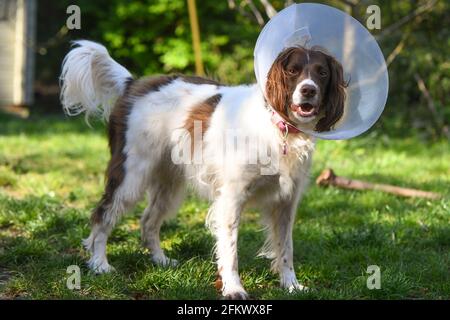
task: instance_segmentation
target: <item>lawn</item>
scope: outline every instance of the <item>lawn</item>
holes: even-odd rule
[[[88,256],[81,246],[81,239],[88,235],[90,211],[102,193],[103,173],[109,157],[104,126],[98,122],[90,129],[82,120],[53,116],[34,116],[24,121],[0,114],[0,298],[17,299],[215,299],[219,297],[214,287],[215,267],[212,254],[213,240],[204,225],[208,204],[191,195],[186,200],[177,217],[165,225],[162,231],[163,245],[169,256],[181,261],[177,268],[163,269],[151,264],[148,253],[140,244],[139,217],[144,208],[144,202],[125,217],[111,235],[108,250],[110,262],[118,271],[114,273],[96,277],[84,266]],[[450,299],[450,147],[448,141],[424,142],[415,134],[392,137],[381,127],[350,141],[319,141],[315,157],[312,180],[326,167],[332,167],[337,174],[380,183],[388,183],[439,192],[445,196],[442,200],[407,199],[374,191],[360,192],[318,187],[313,182],[299,209],[294,231],[295,267],[299,280],[313,289],[306,293],[290,294],[278,288],[278,277],[269,272],[269,261],[254,256],[265,239],[258,223],[258,212],[245,212],[240,230],[239,245],[239,266],[244,285],[252,296],[260,299]],[[81,267],[81,290],[70,290],[66,287],[67,269],[71,264]],[[366,286],[368,265],[379,265],[381,272],[381,290],[369,290]]]

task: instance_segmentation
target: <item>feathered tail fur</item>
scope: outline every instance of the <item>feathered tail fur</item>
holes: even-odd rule
[[[107,49],[103,46],[95,42],[83,40],[73,42],[75,46],[66,56],[63,62],[62,71],[60,78],[61,92],[61,103],[66,114],[73,116],[84,112],[87,119],[92,116],[97,116],[107,120],[116,100],[124,93],[127,81],[132,78],[131,73],[111,58],[108,53]]]

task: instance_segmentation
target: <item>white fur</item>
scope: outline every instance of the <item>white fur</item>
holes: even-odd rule
[[[69,115],[76,115],[85,112],[87,118],[93,115],[101,114],[103,118],[107,120],[110,112],[118,97],[123,94],[125,86],[125,81],[132,76],[127,70],[112,59],[109,55],[105,47],[97,43],[84,40],[73,42],[77,47],[73,49],[68,53],[63,62],[62,71],[60,79],[61,85],[61,101],[65,112]]]
[[[312,103],[317,105],[319,102],[320,88],[312,79],[308,78],[301,81],[296,87],[293,93],[292,98],[292,102],[297,105],[306,102]],[[310,85],[316,88],[317,94],[312,99],[308,99],[304,98],[301,94],[301,88],[305,85]],[[316,120],[316,115],[305,117],[302,116],[296,112],[289,111],[290,115],[294,117],[298,122],[304,124],[311,123]]]
[[[291,290],[304,289],[296,280],[293,264],[293,250],[292,231],[298,203],[307,186],[315,140],[303,133],[288,136],[288,154],[282,155],[283,136],[277,127],[272,124],[270,112],[266,109],[263,96],[257,85],[231,87],[187,83],[180,78],[156,91],[134,99],[126,133],[126,144],[124,152],[127,156],[125,167],[126,176],[116,193],[102,224],[93,228],[91,235],[84,243],[93,253],[89,266],[98,272],[106,272],[111,270],[106,258],[106,238],[119,217],[133,206],[147,192],[150,202],[141,220],[143,239],[153,254],[153,261],[165,265],[173,263],[164,253],[160,246],[159,229],[164,220],[171,214],[175,213],[182,200],[186,183],[190,184],[203,196],[211,200],[212,204],[208,213],[207,224],[217,240],[216,249],[217,261],[223,284],[223,295],[244,298],[248,297],[239,279],[237,256],[238,227],[241,213],[248,206],[260,208],[268,238],[260,254],[272,259],[272,269],[279,273],[281,286]],[[64,85],[63,89],[64,107],[70,111],[94,113],[96,105],[105,101],[104,97],[110,93],[103,85],[105,75],[111,75],[114,83],[114,97],[123,93],[124,83],[129,74],[110,60],[103,47],[80,41],[81,47],[74,49],[65,60],[63,71]],[[200,143],[202,162],[168,163],[164,155],[175,150],[190,150],[191,139],[182,129],[192,107],[219,93],[221,98],[210,119],[209,127]],[[229,133],[247,137],[251,142],[248,147],[223,151]],[[269,160],[257,157],[256,161],[251,152],[262,145],[273,153]],[[96,72],[90,68],[93,54],[103,58],[102,72]],[[174,139],[174,132],[182,132],[180,139]],[[104,110],[110,108],[110,102],[105,102]],[[81,84],[87,78],[87,85]]]

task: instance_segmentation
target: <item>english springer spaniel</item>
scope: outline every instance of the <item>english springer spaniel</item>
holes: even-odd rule
[[[245,299],[249,297],[239,279],[237,251],[238,227],[242,211],[248,206],[260,208],[262,221],[267,231],[267,240],[260,253],[272,260],[272,270],[279,273],[281,286],[291,291],[305,289],[297,280],[293,264],[293,247],[292,232],[298,203],[307,186],[315,138],[298,129],[298,125],[320,131],[330,130],[343,114],[345,91],[342,66],[331,56],[319,48],[290,47],[281,52],[273,64],[268,75],[264,94],[257,85],[226,86],[204,78],[179,75],[166,75],[134,79],[130,73],[110,57],[105,47],[93,42],[82,40],[67,55],[63,63],[61,78],[61,101],[65,111],[69,116],[85,112],[87,118],[93,115],[101,116],[108,121],[111,157],[106,172],[106,184],[104,193],[92,214],[92,231],[83,244],[92,254],[88,264],[97,273],[109,272],[114,268],[107,262],[106,247],[108,237],[119,218],[134,206],[147,192],[148,204],[141,218],[142,242],[151,252],[153,262],[162,265],[175,265],[176,261],[167,257],[160,246],[160,229],[163,221],[178,211],[188,184],[212,202],[206,221],[216,240],[216,253],[220,288],[223,296],[232,299]]]

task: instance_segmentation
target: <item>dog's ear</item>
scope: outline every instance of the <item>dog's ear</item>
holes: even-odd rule
[[[291,55],[295,50],[295,48],[290,48],[281,52],[277,58],[272,65],[269,71],[266,84],[266,97],[270,105],[283,117],[287,118],[287,111],[286,107],[288,103],[289,99],[289,89],[286,72],[285,68]]]
[[[324,110],[325,114],[323,118],[320,119],[316,125],[315,130],[319,132],[329,131],[332,127],[342,116],[344,112],[344,105],[346,97],[346,93],[345,90],[347,86],[343,77],[343,70],[342,65],[333,57],[327,54],[327,61],[330,72],[330,77],[325,96]]]

